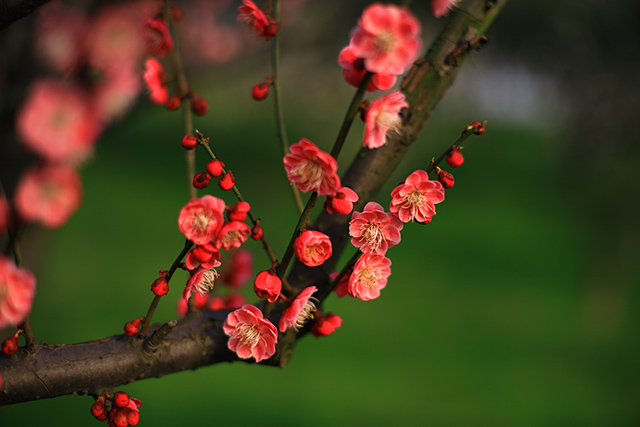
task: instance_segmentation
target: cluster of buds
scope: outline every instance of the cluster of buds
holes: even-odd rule
[[[139,400],[134,398],[130,398],[128,394],[124,392],[114,392],[114,398],[99,396],[91,408],[91,414],[100,421],[104,421],[108,419],[108,425],[111,427],[124,427],[137,425],[139,421],[139,408],[143,403]],[[106,406],[110,404],[110,409]]]

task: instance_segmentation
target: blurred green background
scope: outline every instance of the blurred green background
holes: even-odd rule
[[[464,64],[464,71],[376,202],[388,207],[390,190],[415,169],[423,168],[455,140],[465,124],[487,118],[487,133],[466,143],[466,164],[454,171],[456,182],[430,225],[406,224],[401,244],[389,250],[393,273],[380,298],[368,302],[330,297],[324,307],[344,318],[343,327],[327,338],[304,337],[289,364],[284,370],[241,363],[220,365],[130,384],[121,389],[142,400],[141,425],[335,425],[632,426],[640,422],[638,311],[640,281],[636,264],[638,240],[637,136],[623,137],[631,125],[620,117],[635,112],[627,103],[637,92],[618,94],[615,75],[601,76],[610,41],[600,38],[576,1],[548,12],[556,18],[540,17],[551,2],[528,5],[512,1],[489,33],[491,44]],[[184,242],[177,228],[177,214],[187,199],[187,180],[183,162],[181,114],[167,112],[142,99],[130,115],[106,131],[93,160],[82,170],[85,202],[64,228],[50,232],[32,227],[23,238],[24,263],[38,273],[38,293],[31,317],[38,342],[71,343],[121,333],[124,322],[145,314],[152,297],[148,289],[160,269],[168,268]],[[252,55],[216,68],[193,70],[193,87],[211,103],[208,116],[196,120],[196,127],[211,137],[214,152],[234,171],[237,184],[264,225],[266,235],[278,255],[284,252],[295,218],[276,140],[270,99],[258,104],[248,96],[250,87],[268,74],[268,52],[261,48]],[[283,31],[283,73],[285,112],[291,143],[304,136],[329,151],[353,91],[343,81],[334,61],[360,11],[355,8],[329,37],[300,41]],[[92,398],[71,396],[0,408],[2,425],[97,425],[89,414]],[[154,320],[175,319],[175,302],[186,276],[176,276]],[[606,35],[608,28],[624,29],[624,11],[610,18],[593,1],[588,15]],[[340,159],[342,172],[361,144],[362,124],[357,122]],[[570,40],[555,31],[565,28],[572,37],[591,33],[590,49],[565,50]],[[269,267],[267,259],[255,242],[248,242],[258,271]],[[300,19],[314,17],[324,24],[321,5],[309,4]],[[424,18],[428,42],[442,23]],[[614,92],[619,102],[602,118],[602,107]],[[631,76],[638,59],[625,58],[625,69]],[[589,78],[598,80],[598,87],[578,85]],[[233,203],[213,185],[209,192]],[[590,54],[592,69],[580,69]],[[205,163],[204,152],[198,152],[201,169]],[[419,6],[420,17],[427,17],[427,8]],[[602,101],[589,104],[589,95]]]

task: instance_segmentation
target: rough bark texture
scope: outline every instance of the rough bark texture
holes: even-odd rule
[[[236,355],[228,350],[222,326],[228,312],[209,312],[180,320],[155,351],[144,351],[144,343],[120,335],[80,344],[53,346],[41,344],[30,352],[21,349],[12,357],[0,357],[0,375],[2,379],[0,405],[9,404],[68,394],[98,394],[112,390],[120,385],[142,379],[237,359]],[[414,65],[402,85],[410,107],[404,111],[404,125],[401,133],[392,136],[384,147],[374,150],[363,148],[343,178],[343,184],[355,190],[361,197],[356,209],[360,209],[365,201],[372,199],[397,166],[430,117],[434,108],[453,82],[458,69],[471,50],[482,44],[479,37],[484,34],[507,0],[470,0],[463,4],[464,8],[451,14],[444,29],[424,58]],[[324,300],[331,290],[325,271],[332,271],[348,240],[347,227],[350,216],[323,213],[313,226],[330,236],[333,244],[333,257],[321,268],[309,268],[299,263],[294,264],[288,280],[297,290],[312,285],[319,287],[319,301]],[[277,354],[262,364],[284,366],[290,358],[301,335],[291,329],[279,339]],[[276,323],[283,307],[276,306],[269,318]]]

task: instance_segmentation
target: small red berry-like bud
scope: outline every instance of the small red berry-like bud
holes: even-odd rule
[[[475,135],[480,135],[485,132],[485,128],[486,120],[482,122],[480,122],[476,121],[467,126],[463,132],[464,135],[466,133],[472,130]]]
[[[255,240],[261,240],[263,237],[264,232],[260,224],[260,220],[258,219],[254,225],[251,230],[251,237]]]
[[[186,135],[182,140],[182,146],[187,150],[192,150],[196,147],[197,147],[199,143],[197,138],[195,136],[191,135]]]
[[[202,189],[206,188],[209,184],[211,179],[211,175],[206,172],[202,172],[204,173],[198,173],[194,178],[192,183],[194,187],[198,189]]]
[[[125,411],[117,408],[112,408],[110,416],[109,425],[113,424],[116,427],[125,427],[129,426],[129,422]]]
[[[206,169],[209,174],[213,177],[218,177],[222,174],[224,166],[224,163],[217,159],[213,159],[206,165]]]
[[[220,188],[223,190],[229,190],[234,187],[235,183],[235,179],[232,172],[228,171],[224,174],[223,174],[218,183]]]
[[[207,101],[202,98],[196,97],[194,97],[193,100],[192,107],[192,111],[196,114],[200,116],[201,116],[205,115],[208,111],[209,109],[209,105]]]
[[[152,283],[151,288],[152,292],[157,296],[162,296],[167,294],[169,290],[169,287],[164,272],[161,272],[161,277],[158,278]]]
[[[454,186],[455,181],[454,176],[450,173],[443,170],[438,167],[436,167],[436,173],[438,180],[442,185],[445,188],[450,188]]]
[[[130,398],[128,394],[124,392],[119,392],[119,391],[114,393],[113,402],[117,408],[124,408],[128,406],[130,401]]]
[[[101,395],[92,406],[91,409],[91,414],[100,421],[105,421],[108,415],[108,412],[104,404],[104,399]]]
[[[142,317],[125,323],[124,329],[125,335],[129,336],[133,336],[138,334],[141,323],[144,321],[144,317]]]
[[[461,166],[464,162],[464,157],[460,151],[460,147],[454,147],[448,154],[446,158],[446,162],[450,167],[455,168]]]
[[[228,206],[226,212],[228,221],[238,221],[242,222],[246,220],[247,214],[251,209],[249,203],[245,201],[240,201],[234,205]]]
[[[171,97],[168,101],[166,105],[167,110],[173,111],[177,110],[181,105],[181,97],[176,95]]]
[[[263,100],[268,96],[270,89],[270,84],[267,82],[262,82],[253,86],[251,94],[253,98],[254,99],[258,101]]]
[[[1,347],[2,352],[7,355],[10,356],[16,353],[18,349],[18,338],[22,330],[18,330],[14,335],[4,340]]]
[[[137,425],[139,421],[139,412],[135,410],[128,408],[125,411],[126,417],[127,415],[128,425],[133,426]]]

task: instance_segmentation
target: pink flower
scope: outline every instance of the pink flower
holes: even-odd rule
[[[434,17],[439,18],[444,15],[448,13],[450,9],[454,6],[457,0],[431,0],[431,5],[432,13]]]
[[[273,268],[267,271],[263,271],[259,273],[254,281],[254,291],[259,298],[264,299],[272,303],[278,299],[280,295],[282,284],[281,279],[274,273]]]
[[[348,288],[349,278],[353,270],[352,268],[343,275],[339,282],[334,286],[333,290],[338,298],[341,298],[348,294]],[[335,280],[339,274],[339,272],[334,272],[328,276],[333,280]]]
[[[354,270],[349,279],[348,290],[349,294],[362,300],[366,301],[377,298],[380,294],[380,290],[386,286],[388,277],[391,273],[390,267],[391,261],[386,257],[382,255],[374,253],[365,253],[359,259],[354,266]]]
[[[326,234],[312,230],[304,230],[296,239],[294,243],[294,252],[297,259],[308,267],[315,267],[324,263],[332,254],[332,247],[330,238]]]
[[[426,171],[420,170],[416,170],[401,184],[391,192],[392,200],[390,204],[390,212],[397,216],[404,223],[415,220],[420,223],[426,224],[430,222],[432,218],[436,213],[434,205],[444,200],[444,189],[440,181],[430,180]]]
[[[159,105],[165,105],[168,101],[169,95],[166,80],[166,75],[160,62],[154,58],[150,58],[145,61],[145,71],[143,75],[144,80],[150,92],[150,99],[155,103]]]
[[[262,312],[256,307],[246,303],[245,305],[229,314],[223,326],[224,333],[230,337],[228,341],[228,348],[236,353],[239,358],[244,359],[255,357],[256,363],[269,358],[275,354],[278,333],[276,328],[269,320],[264,318]]]
[[[315,286],[311,286],[304,289],[294,300],[288,308],[284,310],[279,322],[279,328],[280,332],[285,332],[288,328],[293,327],[296,331],[304,325],[308,319],[312,319],[316,308],[311,299],[315,299],[310,296],[318,290]]]
[[[364,67],[364,59],[357,57],[354,53],[354,48],[351,46],[346,46],[340,53],[338,59],[338,63],[343,69],[343,75],[347,83],[355,87],[359,87],[361,82],[367,71]],[[397,79],[394,74],[373,73],[372,77],[366,89],[369,92],[380,90],[388,90],[395,84]]]
[[[218,272],[214,269],[208,269],[210,270],[199,268],[201,269],[196,270],[187,283],[182,295],[183,299],[188,300],[193,292],[197,292],[201,295],[207,295],[214,287],[215,281],[218,277]]]
[[[218,233],[215,244],[216,248],[220,249],[221,248],[227,251],[234,247],[240,247],[247,239],[251,232],[251,228],[245,223],[238,221],[233,221],[224,224]]]
[[[64,8],[60,2],[52,2],[42,6],[38,12],[37,22],[33,27],[35,33],[35,52],[44,62],[56,71],[64,75],[73,71],[79,64],[84,52],[84,42],[86,35],[86,23],[82,13],[74,9]]]
[[[336,213],[348,215],[353,209],[353,203],[358,201],[359,197],[355,191],[347,187],[342,187],[332,196],[327,196],[325,203],[325,208],[329,214]]]
[[[103,124],[107,124],[113,120],[123,117],[132,105],[141,89],[141,80],[138,71],[132,67],[124,67],[124,66],[111,73],[105,73],[104,80],[95,86],[94,100],[94,104],[97,115]]]
[[[174,41],[170,33],[167,22],[161,18],[148,18],[144,20],[143,27],[143,36],[148,52],[158,57],[162,57],[174,50]]]
[[[55,228],[64,224],[68,219],[80,206],[82,199],[82,187],[80,178],[73,168],[66,166],[59,165],[57,166],[42,166],[29,169],[20,179],[14,196],[16,209],[19,215],[26,221],[40,222],[47,227]]]
[[[202,198],[191,200],[181,209],[178,220],[178,224],[180,231],[184,234],[187,239],[192,241],[195,245],[204,245],[215,240],[217,233],[224,223],[223,212],[224,214],[225,204],[223,200],[210,195],[205,195]]]
[[[374,73],[391,74],[396,75],[403,74],[416,58],[419,52],[421,45],[420,33],[421,29],[418,21],[406,8],[402,8],[395,5],[383,5],[378,2],[366,8],[358,22],[358,26],[352,32],[350,44],[353,48],[353,52],[356,57],[364,59],[364,66],[367,71]]]
[[[391,213],[385,212],[383,207],[375,202],[369,202],[364,208],[363,212],[353,212],[349,227],[349,234],[352,236],[351,243],[365,253],[370,251],[383,255],[387,252],[388,248],[399,243],[401,238],[400,233],[403,227],[403,223]]]
[[[238,15],[238,21],[244,23],[255,31],[258,36],[264,38],[265,40],[269,40],[277,33],[278,26],[272,18],[268,16],[250,0],[243,0],[243,4],[238,7],[239,14]]]
[[[291,182],[295,183],[298,189],[303,192],[314,191],[321,195],[331,195],[336,193],[340,187],[340,180],[337,174],[337,163],[334,157],[318,148],[315,144],[304,138],[297,143],[290,146],[290,153],[284,156],[284,165],[288,178]]]
[[[334,332],[337,328],[341,327],[342,323],[342,318],[334,313],[328,313],[324,315],[318,310],[315,314],[314,322],[311,326],[311,333],[316,337],[327,336]]]
[[[0,329],[10,326],[14,326],[21,322],[25,316],[30,313],[35,293],[36,283],[34,275],[26,269],[17,266],[9,259],[0,254]]]
[[[19,136],[28,147],[51,162],[79,163],[91,154],[95,143],[102,128],[84,92],[74,86],[63,86],[48,80],[39,80],[32,86],[25,102],[18,115],[17,122],[17,131]]]
[[[225,268],[222,270],[220,280],[230,286],[236,288],[241,288],[246,284],[253,275],[253,255],[251,251],[243,249],[239,249],[233,252],[232,252],[230,257],[225,263]]]
[[[221,265],[220,260],[220,252],[213,244],[209,243],[202,245],[196,245],[188,254],[185,260],[185,265],[188,270],[193,270],[197,268],[199,263],[201,268],[208,269],[217,267]]]
[[[399,114],[402,109],[409,106],[403,93],[399,91],[394,91],[372,102],[366,112],[364,122],[365,120],[364,138],[363,145],[371,149],[381,147],[386,143],[387,133],[391,131],[398,132],[402,125],[402,120]]]
[[[249,203],[245,201],[241,201],[231,206],[227,206],[226,214],[229,221],[246,221],[247,215],[251,208]]]

